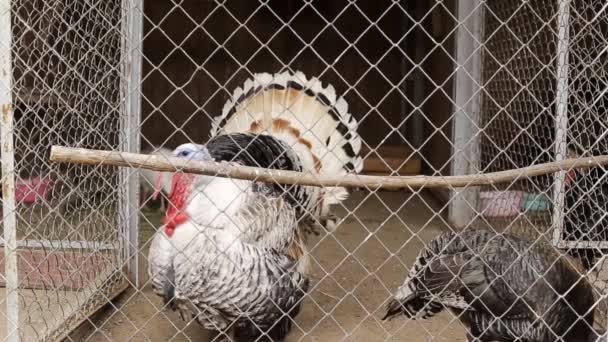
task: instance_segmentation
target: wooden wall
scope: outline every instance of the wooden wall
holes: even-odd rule
[[[452,116],[454,112],[453,103],[453,82],[455,74],[454,69],[456,22],[456,8],[457,0],[442,1],[446,7],[436,7],[429,17],[429,21],[425,25],[433,36],[434,41],[443,43],[441,47],[431,41],[426,43],[430,46],[429,55],[423,66],[429,77],[425,89],[429,92],[429,96],[424,105],[424,112],[430,122],[425,127],[425,136],[429,139],[422,150],[424,168],[423,173],[431,175],[451,175],[450,160],[452,153]],[[445,188],[434,191],[444,202],[449,198],[449,192]]]

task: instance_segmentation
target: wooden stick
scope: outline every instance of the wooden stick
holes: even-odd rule
[[[50,160],[54,162],[63,162],[80,164],[122,166],[172,172],[179,171],[198,174],[274,183],[319,186],[359,187],[372,189],[429,188],[441,188],[474,186],[494,184],[514,181],[564,170],[577,169],[585,169],[608,164],[608,155],[572,159],[535,165],[523,168],[490,173],[459,176],[373,176],[352,174],[342,175],[316,175],[291,171],[284,171],[244,166],[226,162],[203,162],[174,157],[168,158],[143,154],[52,146]]]

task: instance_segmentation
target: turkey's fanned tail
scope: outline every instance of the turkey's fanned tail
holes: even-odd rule
[[[268,73],[255,74],[253,78],[246,81],[243,86],[236,89],[231,99],[224,105],[222,116],[215,117],[210,136],[238,132],[251,132],[261,134],[269,134],[285,142],[295,150],[301,160],[305,171],[320,174],[344,174],[348,172],[361,172],[363,164],[360,154],[361,140],[357,132],[358,123],[348,112],[348,105],[342,97],[337,97],[332,85],[323,86],[321,81],[314,77],[309,79],[301,72],[292,73],[284,72],[272,75]],[[349,193],[342,187],[325,188],[323,198],[323,207],[343,201]]]

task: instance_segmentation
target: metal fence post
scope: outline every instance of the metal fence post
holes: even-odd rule
[[[0,44],[2,51],[0,55],[0,105],[1,109],[0,140],[2,155],[2,176],[4,247],[6,290],[6,296],[7,342],[19,342],[19,304],[16,231],[15,174],[13,131],[12,82],[11,47],[12,46],[11,5],[11,0],[2,0],[0,7]]]
[[[555,106],[556,110],[555,125],[555,160],[559,161],[567,158],[568,107],[568,101],[569,91],[568,87],[569,59],[569,34],[570,0],[559,0],[558,20],[558,40],[557,49],[556,82],[557,80]],[[562,170],[555,174],[553,188],[553,200],[554,204],[552,218],[552,222],[553,232],[552,241],[555,246],[559,245],[562,239],[564,208],[565,197],[564,188],[564,183],[566,171]]]
[[[123,7],[126,11],[125,20],[123,27],[126,32],[123,47],[123,51],[126,64],[124,77],[126,82],[125,103],[122,122],[124,126],[122,130],[124,134],[122,144],[123,150],[131,152],[139,152],[140,146],[139,142],[140,130],[141,102],[141,71],[142,49],[143,15],[143,0],[128,0],[123,2]],[[139,174],[131,169],[125,168],[123,172],[123,180],[126,187],[125,196],[121,196],[121,207],[125,215],[123,226],[126,230],[125,254],[128,261],[128,271],[134,286],[139,287],[138,268],[138,254],[139,246],[138,235],[139,215],[138,211],[139,201]]]
[[[483,17],[480,1],[460,0],[458,4],[458,17],[460,26],[457,31],[456,52],[456,66],[454,97],[455,101],[452,133],[453,131],[452,175],[458,175],[471,174],[479,172],[480,151],[479,146],[479,125],[478,121],[481,97],[481,57],[480,45],[482,41]],[[476,215],[478,190],[471,188],[452,189],[450,197],[449,218],[450,222],[458,228],[466,227]]]

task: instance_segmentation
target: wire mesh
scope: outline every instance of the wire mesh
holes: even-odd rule
[[[84,314],[106,302],[116,288],[123,285],[119,224],[120,209],[117,204],[119,193],[117,170],[92,166],[51,164],[48,159],[49,147],[54,144],[104,149],[119,149],[121,85],[121,1],[84,2],[80,1],[39,1],[24,0],[11,2],[13,32],[11,52],[13,65],[14,174],[16,184],[19,294],[19,333],[22,340],[36,340],[53,339],[63,335],[82,320]]]
[[[555,115],[554,108],[556,80],[556,63],[557,39],[556,32],[557,2],[535,2],[525,3],[518,1],[492,1],[486,5],[484,20],[484,56],[482,65],[484,88],[482,110],[483,140],[481,144],[481,162],[483,170],[494,171],[510,169],[554,160],[555,128]],[[549,174],[511,184],[502,185],[508,190],[549,193],[553,184],[553,175]],[[547,217],[543,221],[546,227],[550,226],[551,218]]]
[[[605,58],[608,35],[604,29],[608,23],[608,18],[600,5],[588,1],[577,2],[572,12],[571,27],[571,51],[570,64],[571,68],[569,106],[571,114],[569,121],[568,142],[575,155],[594,155],[606,153],[606,141],[604,116],[608,98],[606,93],[607,85],[606,80],[608,65]],[[606,209],[605,194],[606,181],[605,170],[596,168],[587,173],[577,173],[577,183],[566,191],[567,207],[565,226],[566,235],[563,239],[578,241],[606,241],[605,218]]]
[[[348,199],[339,194],[329,213],[324,206],[334,193],[302,187],[196,177],[196,188],[179,188],[186,176],[142,170],[50,163],[47,158],[51,144],[109,150],[132,149],[139,144],[125,141],[134,131],[124,122],[140,122],[142,151],[164,157],[180,146],[186,157],[234,160],[248,165],[301,170],[308,173],[336,172],[335,162],[351,173],[359,164],[350,154],[361,154],[363,173],[392,175],[478,173],[518,168],[573,156],[605,154],[607,82],[608,6],[597,1],[486,0],[400,1],[184,1],[144,2],[141,83],[130,89],[127,60],[138,54],[124,41],[134,38],[125,26],[133,8],[128,1],[13,1],[13,67],[14,129],[18,209],[19,273],[22,280],[19,328],[23,340],[66,338],[73,341],[147,340],[222,340],[267,329],[280,336],[288,329],[287,340],[440,341],[469,340],[504,340],[557,341],[573,317],[584,318],[573,334],[605,329],[604,293],[607,279],[601,252],[606,246],[605,168],[557,173],[472,189],[462,198],[461,189],[394,191],[351,190]],[[143,190],[139,205],[139,268],[128,268],[142,280],[117,301],[112,297],[127,284],[125,247],[136,241],[125,233],[137,222],[128,208],[132,176],[138,176]],[[491,307],[492,293],[512,300],[515,314]],[[565,93],[567,123],[563,141],[558,106]],[[128,98],[141,95],[141,118],[135,118]],[[387,310],[405,314],[388,322],[382,319]],[[89,315],[104,302],[112,307],[93,318]],[[466,217],[465,227],[455,227],[450,218]],[[573,286],[578,300],[573,301],[562,291]],[[572,284],[581,274],[593,287]],[[302,302],[294,314],[284,301]],[[237,132],[260,134],[253,139],[229,134]],[[512,234],[487,241],[492,231]],[[466,290],[489,302],[475,304]],[[189,208],[186,217],[176,213],[182,204]],[[179,198],[180,191],[190,192],[189,202]],[[566,46],[567,59],[560,58],[559,46]],[[256,73],[272,74],[250,82]],[[591,306],[595,306],[595,317],[587,315]],[[460,237],[449,242],[453,230]],[[306,115],[321,117],[311,123]],[[249,100],[272,93],[258,102]],[[470,280],[481,272],[486,278]]]

